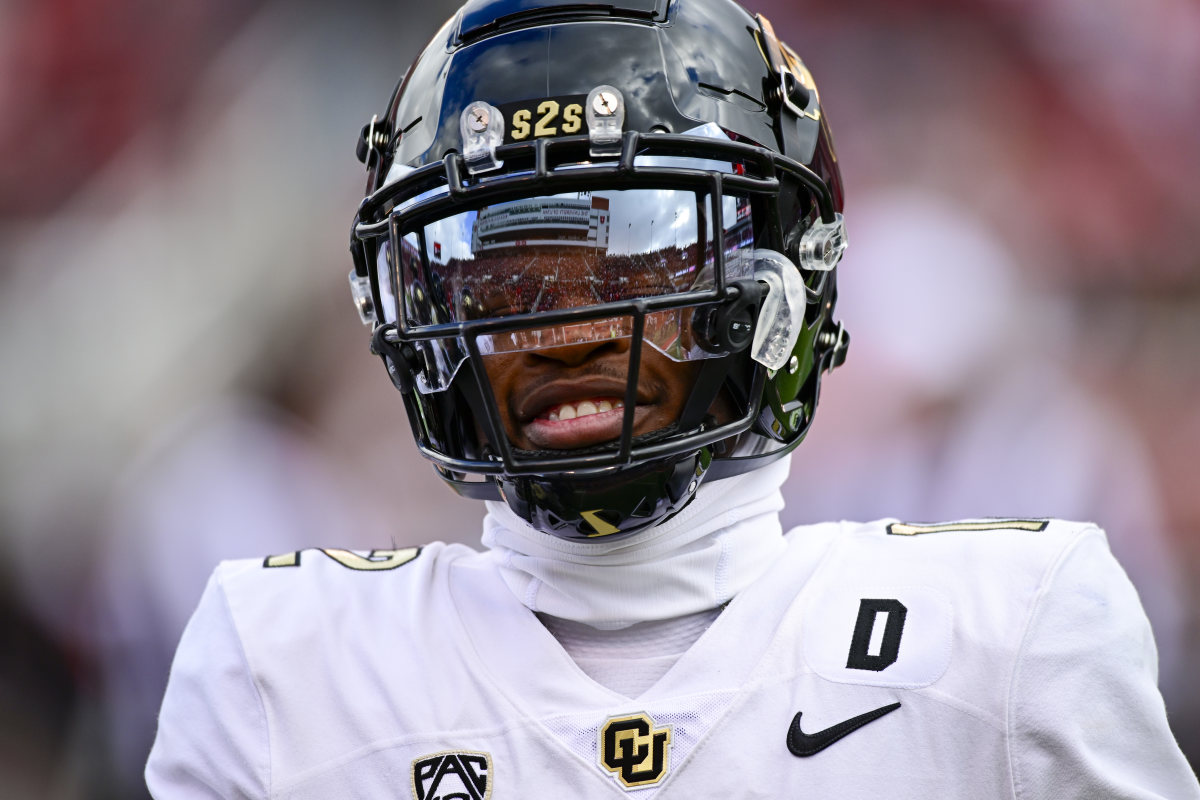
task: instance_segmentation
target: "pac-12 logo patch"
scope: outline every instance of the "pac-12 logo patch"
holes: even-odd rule
[[[413,760],[411,771],[413,793],[415,800],[489,800],[491,793],[491,757],[488,753],[463,751],[443,751]]]
[[[600,729],[599,746],[601,765],[610,772],[627,788],[637,788],[657,783],[667,774],[669,747],[671,743],[671,726],[656,727],[653,719],[645,713],[610,718]]]

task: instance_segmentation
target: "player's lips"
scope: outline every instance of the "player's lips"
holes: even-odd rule
[[[517,407],[517,417],[520,431],[535,449],[574,449],[617,439],[621,433],[624,415],[624,382],[605,377],[593,377],[576,380],[559,380],[538,388],[523,399]],[[639,392],[638,403],[634,410],[634,426],[636,431],[639,423],[650,414],[653,398]]]

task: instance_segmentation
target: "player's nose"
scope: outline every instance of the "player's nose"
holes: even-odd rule
[[[590,360],[610,354],[623,354],[628,352],[631,340],[617,320],[605,320],[582,325],[566,326],[556,329],[551,337],[555,341],[551,346],[543,347],[533,351],[533,355],[538,358],[557,362],[570,367],[580,366]]]

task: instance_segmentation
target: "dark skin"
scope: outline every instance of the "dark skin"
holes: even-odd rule
[[[621,435],[632,339],[628,333],[629,319],[615,319],[539,331],[525,331],[510,335],[504,345],[514,350],[485,356],[484,365],[510,444],[522,450],[571,450],[617,440]],[[654,432],[677,421],[692,391],[700,367],[697,361],[674,361],[649,344],[642,343],[633,436]],[[592,305],[599,299],[591,290],[592,268],[587,258],[543,248],[520,274],[539,281],[552,274],[555,282],[541,284],[559,293],[552,307],[559,309]],[[655,265],[630,269],[625,287],[631,296],[671,293],[674,289],[660,274],[665,268]],[[661,337],[688,336],[679,333],[691,311],[650,313],[646,321],[646,334],[664,327],[677,333]],[[477,300],[485,316],[509,314],[518,304],[505,291],[497,290]],[[721,422],[734,418],[726,402],[720,397],[711,410]],[[537,284],[526,293],[533,297]]]
[[[624,337],[488,356],[484,363],[508,437],[515,447],[529,450],[582,448],[620,437],[631,339]],[[677,420],[692,389],[698,367],[695,363],[672,361],[648,345],[643,345],[634,418],[634,436],[663,428]]]

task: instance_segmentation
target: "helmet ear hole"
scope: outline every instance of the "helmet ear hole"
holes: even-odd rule
[[[735,291],[732,298],[720,304],[707,305],[697,308],[692,317],[692,328],[698,344],[707,352],[715,354],[736,353],[744,350],[752,343],[755,319],[762,294],[762,287],[754,279],[741,279],[730,285]]]

